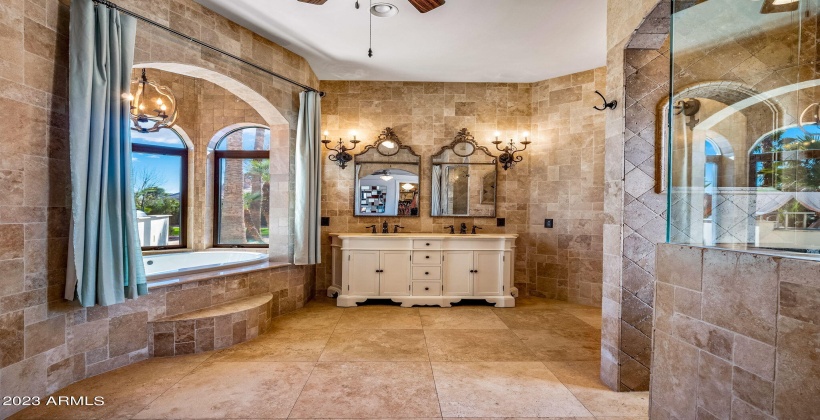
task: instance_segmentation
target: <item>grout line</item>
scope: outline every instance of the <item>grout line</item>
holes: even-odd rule
[[[142,412],[146,410],[151,404],[160,398],[168,392],[168,391],[193,373],[202,365],[214,355],[211,355],[195,365],[192,369],[185,374],[181,376],[178,380],[174,382],[169,386],[155,398],[153,399],[137,411],[132,415],[127,418],[131,419],[137,416]]]

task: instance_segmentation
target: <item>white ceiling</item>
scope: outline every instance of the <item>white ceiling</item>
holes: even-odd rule
[[[399,7],[398,15],[388,18],[373,18],[373,58],[368,58],[368,0],[360,0],[361,9],[354,9],[355,0],[328,0],[322,7],[292,0],[195,0],[204,5],[306,58],[320,80],[450,81],[465,82],[534,82],[606,65],[606,0],[447,0],[446,5],[422,15],[406,0],[385,0]]]

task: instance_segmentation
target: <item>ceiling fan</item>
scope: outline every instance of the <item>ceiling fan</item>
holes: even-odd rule
[[[445,0],[407,0],[421,13],[426,13],[439,7],[445,4]],[[298,1],[311,4],[319,5],[323,5],[327,0],[298,0]]]

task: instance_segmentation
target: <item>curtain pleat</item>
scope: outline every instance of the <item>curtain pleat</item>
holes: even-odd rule
[[[294,264],[299,265],[309,265],[321,263],[321,240],[320,225],[321,203],[321,154],[320,143],[321,121],[321,100],[318,92],[311,92],[305,91],[300,94],[300,105],[297,129],[295,163],[295,209],[294,232]]]
[[[69,92],[72,207],[66,299],[78,299],[83,306],[112,305],[148,293],[137,229],[136,213],[131,176],[131,146],[129,112],[130,103],[121,96],[129,91],[136,32],[136,20],[113,9],[95,5],[91,0],[73,0],[71,4]]]

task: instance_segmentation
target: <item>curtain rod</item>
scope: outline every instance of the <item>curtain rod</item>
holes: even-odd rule
[[[183,33],[119,6],[107,0],[91,0],[95,3],[111,8],[115,9],[120,12],[133,17],[137,19],[186,39],[201,46],[229,57],[279,79],[302,88],[308,91],[319,93],[321,97],[326,93],[310,86],[302,84],[287,77],[274,72],[252,62],[248,61],[202,41],[192,37]]]

